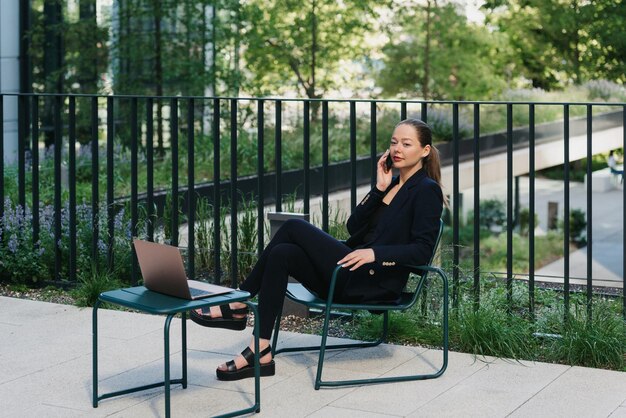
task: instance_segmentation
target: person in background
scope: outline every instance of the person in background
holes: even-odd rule
[[[620,183],[623,184],[623,166],[621,170],[618,167],[617,162],[614,151],[612,149],[609,154],[607,162],[608,166],[609,167],[612,174],[621,176],[620,177]]]

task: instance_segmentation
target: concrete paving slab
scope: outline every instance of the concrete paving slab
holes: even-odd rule
[[[393,415],[389,415],[360,410],[356,409],[347,409],[329,406],[323,408],[312,414],[307,417],[312,418],[325,418],[329,417],[338,418],[351,418],[355,417],[364,418],[393,418],[398,416]]]
[[[609,417],[612,418],[626,418],[626,406],[621,406],[623,407],[619,407],[614,410]]]
[[[349,370],[367,370],[368,373],[372,373],[378,375],[385,373],[404,364],[414,358],[418,353],[415,348],[382,344],[376,347],[345,350],[335,356],[324,361],[324,371],[328,368],[335,368]]]
[[[626,406],[626,373],[539,363],[519,363],[488,359],[491,363],[481,362],[469,354],[451,353],[448,370],[442,377],[432,380],[357,387],[313,389],[318,352],[280,354],[276,359],[278,375],[261,379],[261,416],[281,417],[328,416],[494,416],[558,416],[563,411],[570,416],[624,417]],[[11,382],[0,381],[0,415],[25,417],[56,416],[117,416],[150,417],[163,415],[163,388],[158,388],[101,401],[98,408],[92,408],[91,341],[91,313],[89,309],[4,298],[0,300],[7,310],[0,309],[0,330],[3,334],[0,356],[0,379],[13,369]],[[172,411],[174,416],[207,416],[242,408],[252,403],[254,388],[253,379],[234,382],[216,381],[215,366],[230,359],[248,343],[251,329],[241,333],[224,330],[209,330],[189,323],[188,334],[191,346],[188,352],[189,387],[183,391],[179,384],[172,387]],[[101,314],[101,341],[99,352],[99,393],[162,380],[163,317],[102,309]],[[418,371],[432,371],[439,368],[442,351],[386,345],[378,348],[385,354],[385,365],[380,365],[380,354],[374,350],[335,350],[329,352],[323,378],[351,379],[404,373],[409,368]],[[180,339],[180,319],[172,321],[172,377],[179,377],[181,364]],[[319,336],[281,332],[283,342],[296,345],[317,343]],[[40,312],[40,318],[34,322],[32,312]],[[24,376],[15,370],[28,371]]]
[[[303,369],[300,373],[296,374],[285,380],[263,391],[261,401],[262,403],[261,414],[267,413],[267,416],[291,418],[296,417],[304,417],[316,412],[322,408],[327,406],[336,400],[355,390],[355,388],[343,388],[321,389],[317,391],[313,390],[314,373],[314,369]],[[351,378],[363,378],[369,376],[359,373],[351,373],[344,371],[341,377],[348,377],[349,373]]]
[[[448,368],[444,374],[437,379],[377,385],[363,386],[332,403],[331,406],[348,409],[358,406],[358,409],[383,414],[390,414],[396,416],[407,416],[421,406],[434,399],[470,377],[477,372],[487,367],[485,363],[474,360],[472,356],[461,353],[450,352]],[[439,350],[430,350],[424,351],[420,349],[418,354],[412,359],[397,369],[383,375],[386,376],[406,374],[409,369],[411,373],[430,373],[436,371],[440,367],[442,355]]]
[[[571,367],[539,392],[539,393],[512,413],[511,417],[524,417],[541,415],[556,417],[608,417],[626,400],[626,372],[621,372],[578,367]]]
[[[502,417],[507,416],[522,404],[539,392],[567,370],[567,366],[550,364],[522,363],[509,361],[495,360],[433,399],[413,412],[409,417]],[[541,416],[532,414],[524,416]]]

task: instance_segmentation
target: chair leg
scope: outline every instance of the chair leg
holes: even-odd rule
[[[275,324],[274,329],[271,346],[272,348],[272,357],[273,357],[280,351],[277,351],[277,344],[278,336],[280,329],[280,324],[282,316],[282,310],[277,316]]]
[[[396,382],[433,379],[442,375],[447,368],[448,360],[448,281],[444,272],[438,268],[436,272],[442,280],[443,288],[443,327],[442,331],[443,353],[443,357],[442,364],[439,370],[434,373],[402,376],[339,381],[322,381],[321,377],[323,362],[323,354],[325,347],[321,348],[317,374],[315,385],[316,390],[323,386],[335,387],[340,386],[347,386]],[[322,345],[325,345],[328,327],[328,322],[325,321],[322,339]],[[385,317],[383,326],[384,330],[383,333],[386,333],[388,317]]]

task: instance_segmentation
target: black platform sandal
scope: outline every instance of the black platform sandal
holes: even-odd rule
[[[236,368],[235,361],[231,360],[226,363],[227,370],[222,370],[218,368],[216,372],[218,380],[227,381],[233,381],[251,377],[254,377],[255,372],[254,367],[254,352],[248,347],[241,352],[241,354],[246,361],[247,365],[239,369]],[[268,363],[260,363],[260,376],[271,376],[275,375],[275,363],[273,359]],[[260,352],[259,359],[271,352],[271,347],[269,346]]]
[[[206,327],[223,328],[233,330],[244,330],[246,326],[247,322],[248,307],[235,309],[231,309],[227,303],[219,306],[222,316],[218,318],[212,318],[210,315],[210,308],[202,308],[202,314],[198,314],[195,310],[190,311],[190,318],[193,322]],[[233,317],[238,314],[245,314],[246,316],[239,318],[235,318]]]

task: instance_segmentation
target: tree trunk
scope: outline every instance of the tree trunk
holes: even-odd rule
[[[162,38],[161,29],[162,17],[161,0],[157,0],[153,2],[155,38],[155,72],[156,94],[159,97],[163,95],[163,80],[162,47]],[[163,125],[162,104],[161,99],[157,99],[156,103],[157,107],[157,152],[160,156],[164,155],[163,134]]]
[[[424,100],[428,100],[429,96],[430,65],[430,57],[431,35],[431,2],[432,1],[428,0],[426,10],[426,27],[425,34],[426,38],[425,42],[424,59],[424,75],[422,83],[422,94]]]
[[[79,19],[81,23],[81,34],[85,35],[80,40],[80,52],[87,58],[78,62],[78,78],[81,93],[89,93],[93,94],[97,93],[98,69],[98,58],[96,7],[96,0],[80,0],[79,9]]]
[[[43,77],[45,81],[45,93],[60,93],[62,90],[62,35],[61,26],[63,21],[62,8],[60,1],[56,0],[45,0],[44,5],[44,48]],[[45,139],[45,146],[48,147],[54,144],[54,129],[53,102],[52,98],[46,98],[43,111],[43,128]]]

